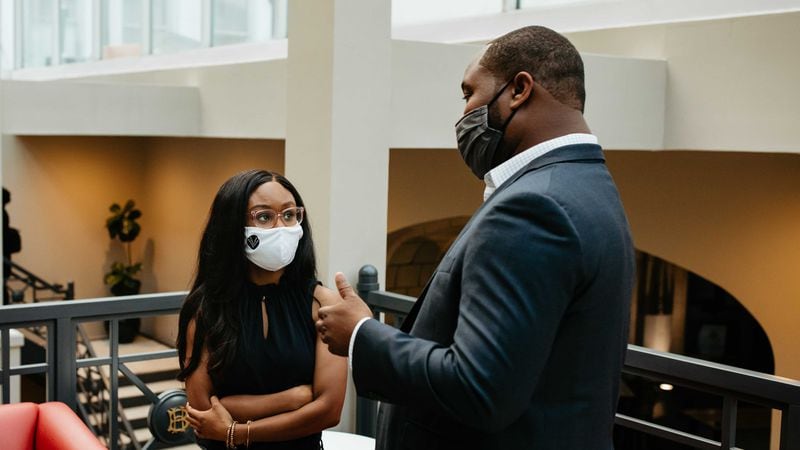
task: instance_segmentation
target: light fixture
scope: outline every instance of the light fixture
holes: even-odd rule
[[[659,385],[659,388],[664,391],[672,391],[674,387],[672,384],[664,383],[663,383]]]

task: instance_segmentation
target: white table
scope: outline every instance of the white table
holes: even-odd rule
[[[355,434],[326,430],[322,432],[322,439],[325,450],[375,450],[375,439]]]

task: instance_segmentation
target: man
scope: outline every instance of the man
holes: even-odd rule
[[[350,354],[354,382],[359,394],[383,401],[378,420],[378,449],[612,449],[613,420],[617,402],[619,377],[626,346],[629,305],[634,277],[634,256],[627,220],[599,145],[583,120],[584,80],[581,56],[563,36],[543,27],[525,27],[493,40],[466,70],[462,86],[466,102],[465,115],[456,126],[459,150],[473,172],[486,181],[485,201],[447,252],[400,331],[370,319],[371,313],[340,273],[336,282],[344,301],[319,310],[318,329],[334,354]]]
[[[2,305],[11,304],[11,292],[8,286],[8,279],[11,273],[11,268],[10,263],[12,254],[21,251],[21,240],[19,230],[10,227],[9,215],[6,210],[6,206],[11,200],[11,196],[10,191],[3,187],[2,189],[3,201],[3,254],[4,258],[3,267],[3,282],[4,292]]]

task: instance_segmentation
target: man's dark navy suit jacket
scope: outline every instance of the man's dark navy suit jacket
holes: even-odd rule
[[[365,322],[356,336],[353,353],[353,377],[359,394],[383,401],[378,418],[378,450],[510,449],[599,450],[612,449],[612,428],[618,396],[619,378],[626,348],[630,298],[635,275],[634,251],[623,207],[599,146],[582,144],[562,147],[534,160],[505,183],[476,212],[441,261],[421,298],[417,318],[404,326],[408,334],[373,320]]]

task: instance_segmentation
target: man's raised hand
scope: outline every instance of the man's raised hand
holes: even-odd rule
[[[318,319],[316,323],[316,327],[322,341],[327,344],[330,352],[340,356],[348,356],[349,343],[353,330],[358,322],[363,318],[372,316],[372,312],[366,304],[356,293],[346,278],[342,273],[336,273],[335,278],[336,286],[342,301],[334,305],[321,307],[318,312]]]

